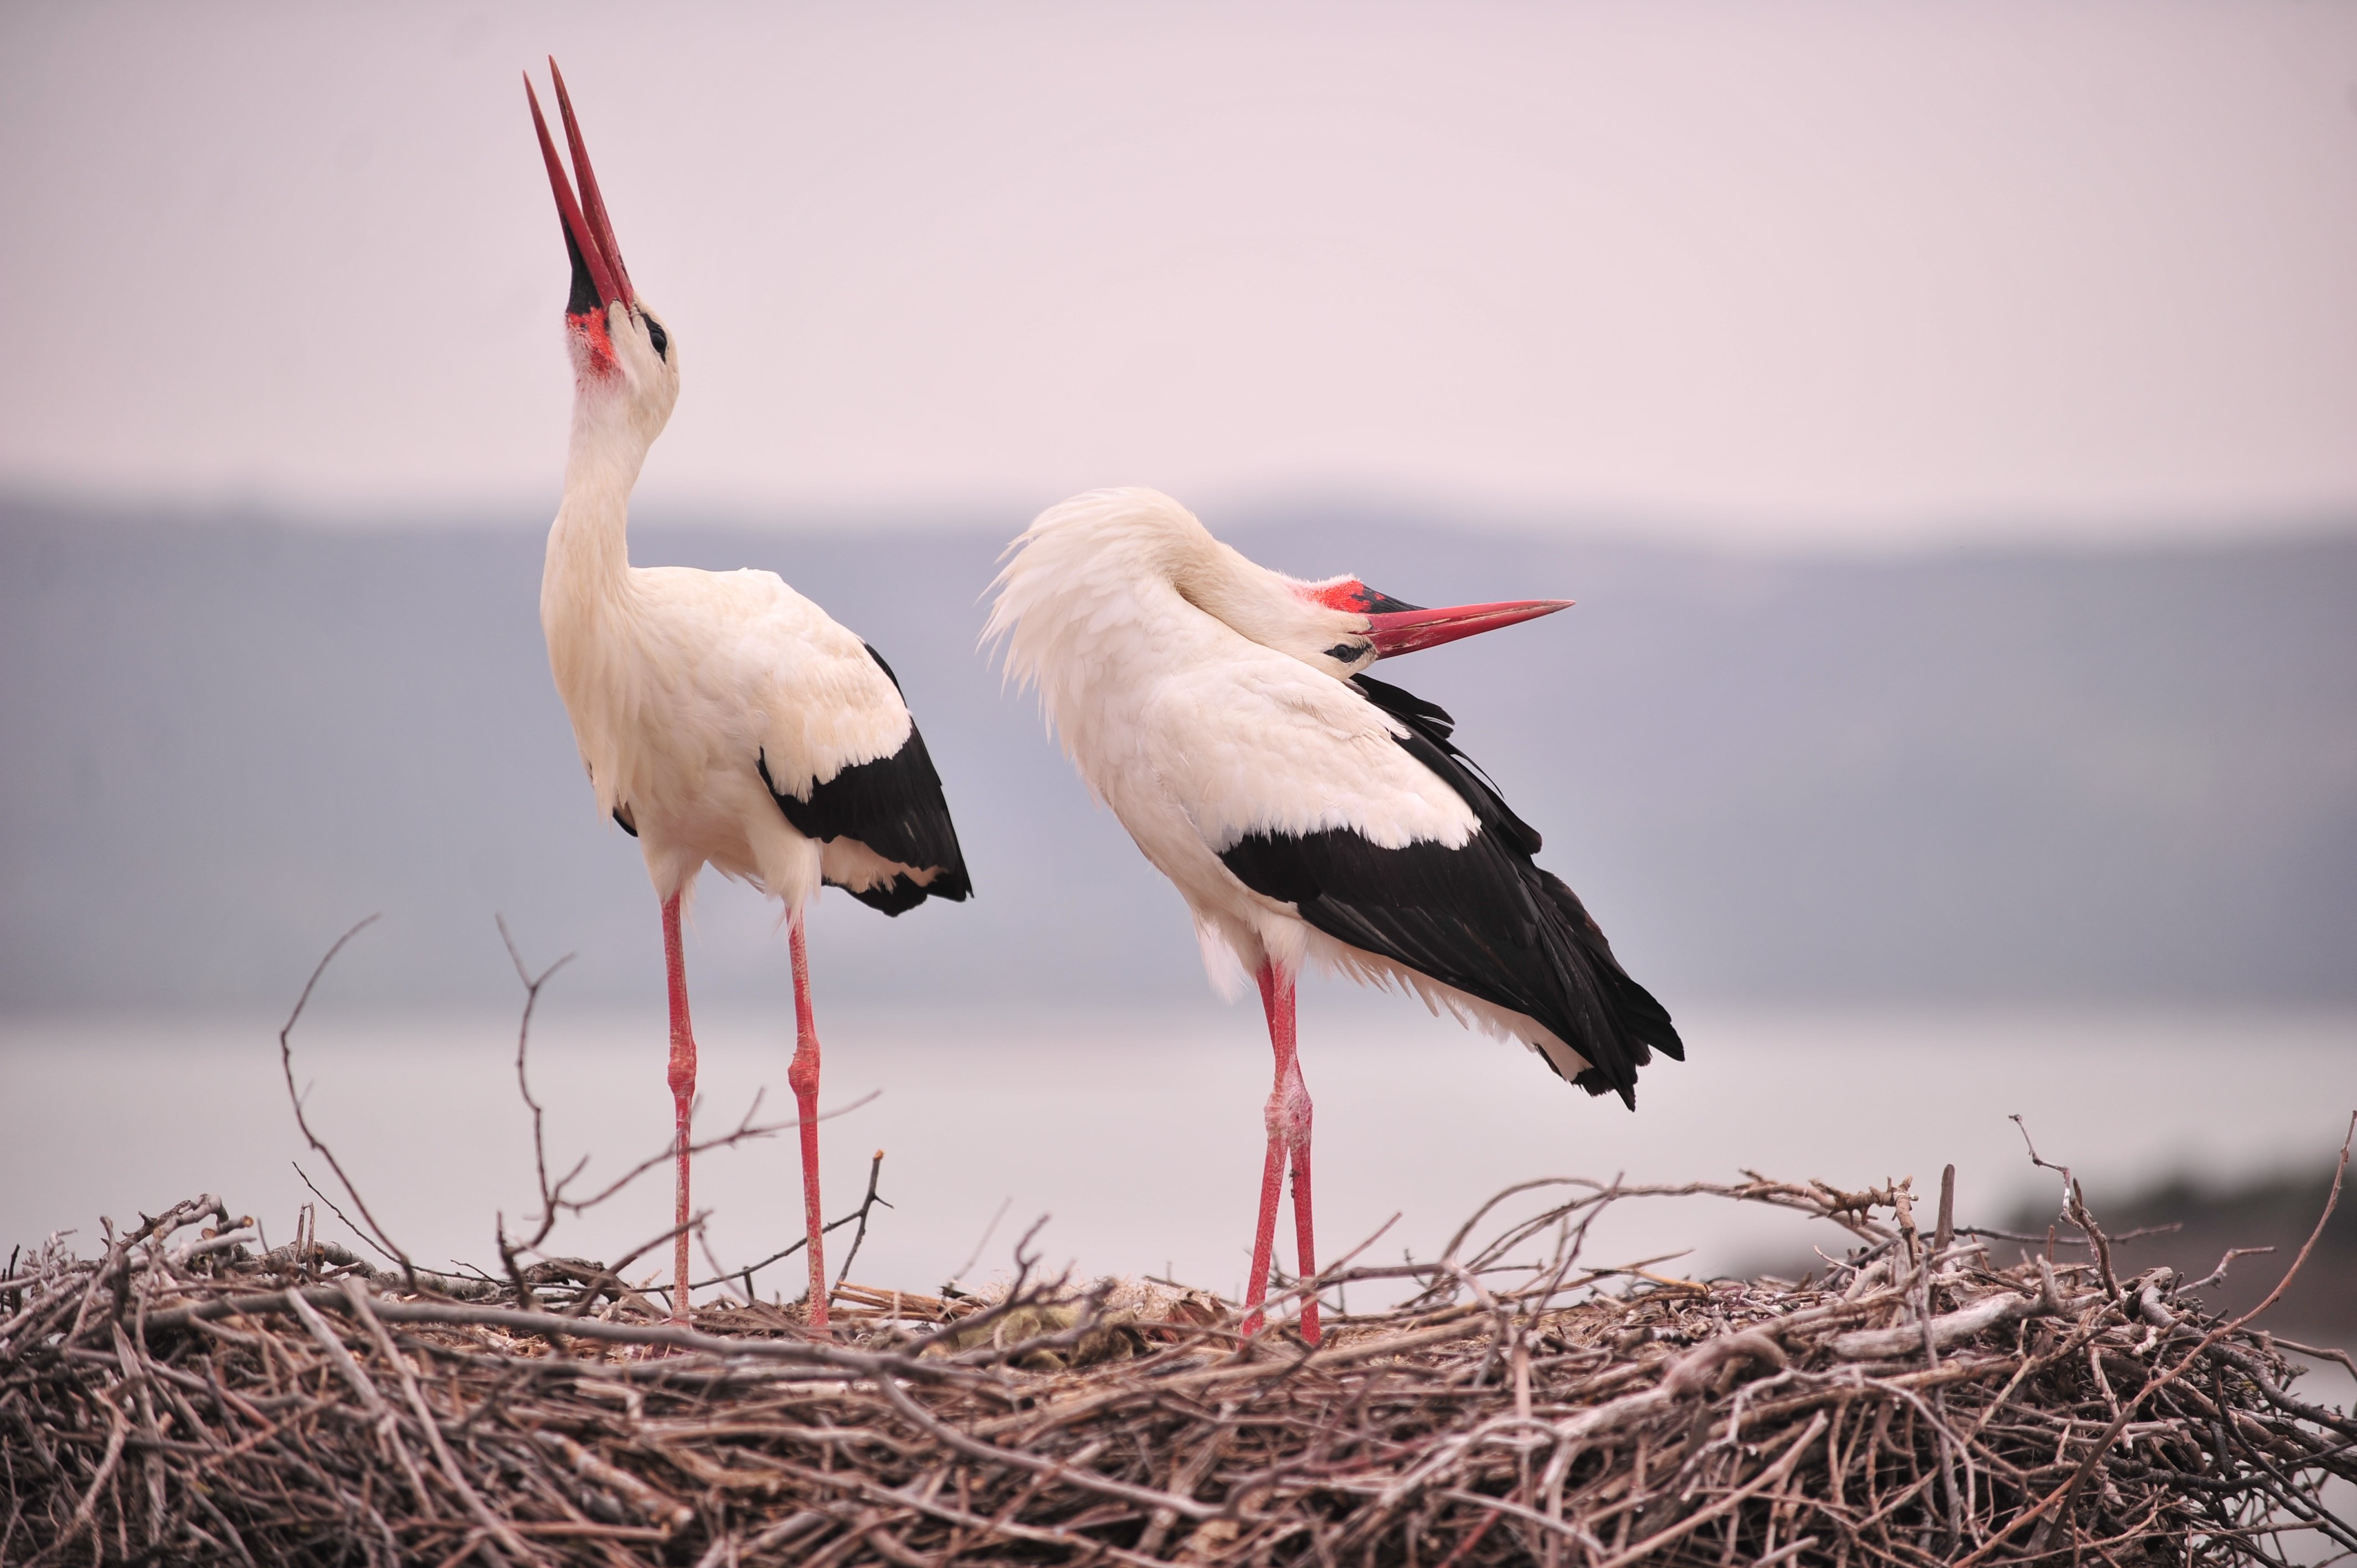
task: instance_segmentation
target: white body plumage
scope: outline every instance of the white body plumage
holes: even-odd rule
[[[1431,1007],[1530,1046],[1569,1079],[1590,1064],[1545,1024],[1317,929],[1292,904],[1250,887],[1221,857],[1249,834],[1303,835],[1342,830],[1382,850],[1425,843],[1459,850],[1484,829],[1461,793],[1401,746],[1404,726],[1346,679],[1375,661],[1367,615],[1322,602],[1333,585],[1300,582],[1259,566],[1211,536],[1183,506],[1149,489],[1090,491],[1048,510],[1018,539],[1002,573],[985,638],[1003,639],[1007,674],[1038,690],[1044,712],[1090,790],[1115,814],[1148,860],[1176,886],[1193,913],[1214,983],[1230,990],[1238,975],[1271,963],[1288,975],[1308,964],[1413,991]]]
[[[804,798],[847,766],[892,755],[907,742],[912,721],[898,691],[858,639],[771,573],[576,564],[578,556],[619,554],[576,536],[603,527],[567,506],[553,527],[541,608],[553,670],[602,815],[614,816],[636,832],[658,896],[686,890],[703,865],[760,887],[797,915],[824,879],[860,891],[903,875],[928,881],[931,871],[888,861],[848,837],[818,843],[797,830],[780,811],[757,765],[764,760],[778,789]]]
[[[888,860],[851,836],[819,843],[792,826],[768,788],[804,800],[847,767],[895,755],[909,741],[913,720],[894,682],[859,639],[770,572],[630,566],[626,543],[627,497],[662,418],[632,417],[642,408],[666,416],[677,374],[675,346],[657,356],[639,332],[608,335],[618,366],[595,362],[597,343],[574,336],[581,374],[564,502],[549,533],[540,609],[553,671],[601,813],[635,832],[659,897],[687,891],[704,865],[762,888],[796,918],[824,880],[861,892],[901,875],[923,886],[935,870]]]

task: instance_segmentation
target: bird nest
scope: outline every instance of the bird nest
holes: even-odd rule
[[[541,1262],[503,1283],[376,1269],[310,1239],[264,1253],[215,1198],[178,1204],[83,1258],[55,1239],[0,1282],[0,1455],[8,1497],[0,1562],[662,1563],[1040,1562],[1236,1563],[1890,1563],[2072,1561],[2272,1563],[2357,1549],[2357,1530],[2326,1508],[2330,1479],[2357,1477],[2357,1420],[2299,1397],[2295,1366],[2264,1332],[2204,1310],[2198,1283],[2159,1269],[2124,1280],[2074,1185],[2062,1234],[2006,1263],[1969,1228],[1919,1229],[1906,1183],[1862,1192],[1756,1179],[1670,1189],[1554,1182],[1501,1194],[1433,1263],[1335,1267],[1310,1284],[1415,1293],[1394,1311],[1329,1317],[1320,1343],[1305,1345],[1282,1292],[1268,1330],[1244,1336],[1234,1306],[1201,1291],[1041,1280],[1019,1247],[1015,1277],[990,1300],[838,1286],[834,1339],[812,1339],[802,1306],[741,1301],[698,1309],[684,1326],[598,1265]],[[1813,1282],[1704,1280],[1579,1262],[1588,1223],[1613,1203],[1665,1192],[1710,1193],[1835,1220],[1858,1244]]]

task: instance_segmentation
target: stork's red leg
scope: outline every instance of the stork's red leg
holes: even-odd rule
[[[1265,1295],[1270,1266],[1276,1214],[1282,1196],[1286,1165],[1283,1133],[1272,1116],[1269,1128],[1252,1264],[1246,1290],[1246,1305],[1249,1309],[1242,1326],[1242,1332],[1248,1336],[1258,1331],[1264,1322],[1260,1305]]]
[[[669,997],[670,1043],[667,1079],[674,1101],[676,1172],[675,1222],[679,1228],[674,1243],[675,1281],[671,1316],[675,1324],[688,1323],[690,1252],[687,1228],[690,1219],[691,1121],[696,1074],[696,1049],[692,1032],[683,969],[683,950],[681,929],[681,894],[675,893],[662,905]]]
[[[1265,1299],[1277,1208],[1289,1153],[1294,1187],[1294,1202],[1300,1276],[1315,1273],[1310,1180],[1310,1144],[1312,1107],[1297,1061],[1294,978],[1264,962],[1256,976],[1264,1001],[1275,1060],[1274,1084],[1265,1114],[1268,1137],[1252,1273],[1247,1294],[1248,1313],[1243,1327],[1247,1335],[1261,1327],[1260,1303]],[[1316,1345],[1319,1336],[1316,1300],[1312,1297],[1304,1300],[1300,1322],[1305,1340]]]
[[[1308,1279],[1316,1275],[1311,1176],[1311,1106],[1296,1057],[1293,1064],[1289,1099],[1297,1119],[1288,1132],[1299,1278]],[[1305,1343],[1316,1347],[1320,1338],[1318,1296],[1313,1292],[1301,1298],[1299,1326]],[[1288,985],[1286,994],[1288,1026],[1292,1016],[1292,991]]]
[[[790,944],[797,1022],[797,1046],[787,1079],[796,1097],[800,1130],[810,1284],[809,1326],[823,1335],[828,1331],[828,1295],[823,1250],[823,1222],[819,1186],[817,1104],[821,1055],[810,991],[805,932],[799,914],[790,920]]]

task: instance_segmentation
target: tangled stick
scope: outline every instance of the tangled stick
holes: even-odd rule
[[[0,1561],[346,1562],[724,1563],[783,1552],[810,1563],[986,1562],[1254,1563],[1870,1563],[1986,1560],[2043,1526],[2042,1556],[2276,1564],[2301,1535],[2357,1551],[2357,1530],[2324,1506],[2327,1480],[2357,1478],[2357,1420],[2294,1393],[2295,1369],[2244,1318],[2222,1321],[2167,1269],[2105,1284],[2100,1264],[1997,1263],[1960,1227],[1943,1250],[1915,1230],[1903,1189],[1860,1193],[1760,1177],[1665,1188],[1564,1181],[1524,1188],[1541,1206],[1466,1231],[1441,1262],[1341,1267],[1293,1292],[1405,1277],[1422,1293],[1396,1310],[1329,1319],[1315,1351],[1280,1328],[1241,1339],[1238,1307],[1203,1293],[1037,1280],[1025,1251],[1012,1287],[992,1302],[845,1285],[834,1343],[806,1339],[797,1306],[706,1305],[682,1329],[652,1304],[549,1276],[457,1301],[355,1260],[328,1267],[243,1245],[218,1198],[175,1205],[86,1260],[50,1243],[0,1285],[0,1451],[8,1496]],[[1822,1281],[1803,1284],[1652,1278],[1642,1266],[1584,1267],[1572,1240],[1606,1207],[1675,1191],[1803,1211],[1847,1227],[1861,1243]]]
[[[2297,1368],[2254,1323],[2308,1261],[2315,1235],[2261,1307],[2224,1319],[2167,1268],[2122,1278],[2083,1191],[2066,1175],[2066,1219],[2087,1239],[2088,1262],[1994,1259],[1988,1233],[1955,1222],[1949,1182],[1930,1235],[1916,1229],[1911,1182],[1859,1188],[1769,1178],[1644,1187],[1563,1177],[1516,1185],[1480,1208],[1433,1262],[1339,1263],[1271,1298],[1271,1329],[1245,1337],[1236,1305],[1173,1286],[1040,1279],[1027,1232],[1010,1284],[987,1299],[837,1284],[836,1339],[808,1339],[802,1304],[705,1304],[684,1327],[619,1280],[626,1265],[545,1255],[580,1167],[552,1182],[524,1062],[530,1008],[543,981],[517,963],[528,993],[516,1069],[532,1118],[543,1212],[518,1236],[499,1232],[507,1278],[433,1274],[403,1262],[386,1270],[307,1235],[272,1251],[213,1194],[172,1205],[82,1259],[54,1236],[0,1278],[0,1562],[623,1563],[1101,1562],[1134,1563],[1694,1564],[2154,1561],[2264,1565],[2357,1548],[2357,1528],[2326,1506],[2327,1484],[2357,1480],[2357,1418],[2299,1396]],[[1800,1213],[1842,1228],[1857,1245],[1813,1281],[1691,1280],[1653,1272],[1662,1258],[1597,1265],[1582,1253],[1597,1217],[1626,1202],[1698,1196]],[[1405,1292],[1403,1305],[1351,1316],[1326,1307],[1326,1338],[1313,1350],[1288,1331],[1285,1308],[1354,1283]]]

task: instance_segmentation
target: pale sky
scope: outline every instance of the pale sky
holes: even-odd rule
[[[0,259],[15,360],[0,381],[0,489],[204,505],[252,501],[333,517],[544,513],[554,505],[569,392],[559,323],[568,274],[518,76],[553,49],[565,67],[632,274],[681,345],[685,391],[641,486],[645,506],[767,517],[942,517],[1006,528],[1091,485],[1152,483],[1210,512],[1305,499],[1772,543],[1900,543],[2009,535],[2074,541],[2244,531],[2357,518],[2357,5],[2007,5],[589,6],[11,5],[0,16]]]

